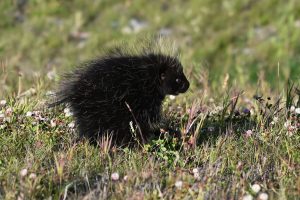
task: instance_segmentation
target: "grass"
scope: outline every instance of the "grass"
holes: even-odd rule
[[[296,108],[300,108],[298,85],[300,73],[299,69],[300,4],[295,0],[279,3],[273,0],[257,1],[247,0],[242,2],[220,1],[140,1],[47,1],[31,0],[23,7],[18,5],[18,1],[0,1],[0,39],[1,79],[0,98],[4,100],[0,106],[0,199],[143,199],[231,199],[262,198],[261,194],[267,194],[270,199],[298,199],[300,195],[300,178],[299,130],[300,116]],[[181,139],[172,137],[172,133],[165,133],[160,138],[140,147],[130,148],[119,148],[111,146],[109,138],[103,138],[96,147],[85,141],[78,141],[72,118],[64,107],[49,110],[45,105],[49,92],[54,90],[61,74],[80,62],[97,56],[105,49],[120,41],[132,41],[145,35],[163,33],[176,42],[179,47],[183,64],[191,85],[188,92],[173,99],[168,97],[164,104],[164,112],[170,117],[172,126],[176,127],[184,134]],[[261,191],[255,192],[255,184],[259,185]],[[294,85],[288,83],[289,78]]]

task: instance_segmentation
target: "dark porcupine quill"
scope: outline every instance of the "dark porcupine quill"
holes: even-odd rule
[[[139,127],[140,133],[136,134],[139,139],[148,139],[157,130],[153,130],[156,125],[162,122],[161,111],[162,103],[166,95],[175,95],[186,92],[189,87],[189,83],[183,72],[182,66],[177,57],[162,53],[160,49],[156,50],[151,47],[135,52],[127,49],[117,48],[109,52],[104,56],[86,63],[64,77],[59,90],[56,94],[56,101],[49,106],[55,106],[63,103],[69,104],[74,115],[76,123],[78,127],[80,136],[96,141],[97,138],[105,133],[113,133],[114,141],[118,144],[129,143],[133,139],[129,124],[131,122]]]

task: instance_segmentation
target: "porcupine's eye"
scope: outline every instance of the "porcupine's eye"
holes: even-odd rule
[[[176,83],[180,84],[182,82],[181,79],[178,78],[174,81],[176,81]]]

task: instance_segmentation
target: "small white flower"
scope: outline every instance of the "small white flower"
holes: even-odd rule
[[[193,175],[195,179],[199,179],[200,177],[199,171],[198,168],[194,168],[193,171],[192,169]]]
[[[35,177],[37,177],[35,173],[32,173],[29,175],[29,179],[33,179],[33,180],[37,178]]]
[[[253,196],[249,195],[251,194],[246,194],[248,195],[243,196],[242,200],[253,200]]]
[[[74,128],[75,126],[75,124],[76,123],[72,122],[68,124],[69,129],[70,128]]]
[[[291,106],[290,109],[291,112],[294,112],[295,110],[295,106]]]
[[[0,119],[4,119],[5,117],[6,116],[2,113],[0,113]]]
[[[29,111],[26,113],[26,117],[30,117],[34,114],[30,111]]]
[[[268,200],[268,194],[266,193],[260,193],[258,197],[259,200]]]
[[[1,106],[5,106],[7,102],[6,100],[1,100],[0,103]]]
[[[69,113],[70,111],[70,109],[69,108],[65,108],[64,111],[64,113]]]
[[[72,116],[73,114],[69,108],[65,108],[64,111],[66,117]]]
[[[123,178],[124,181],[127,181],[128,179],[128,175],[125,175]]]
[[[196,173],[200,173],[199,172],[198,168],[195,168],[191,171],[195,174]]]
[[[295,111],[296,114],[300,114],[300,108],[296,108]]]
[[[20,176],[23,177],[27,175],[28,171],[26,168],[22,169],[20,172]]]
[[[175,187],[179,189],[181,189],[183,184],[183,182],[181,181],[176,181],[175,183]]]
[[[255,184],[251,186],[252,191],[256,194],[257,193],[261,190],[261,186],[259,184]]]
[[[118,181],[119,179],[119,174],[116,172],[111,174],[111,179],[114,181]]]
[[[174,100],[176,97],[173,95],[169,95],[170,100]]]
[[[250,136],[254,133],[253,132],[252,130],[247,130],[245,134],[246,137],[252,137]]]
[[[14,110],[10,107],[8,108],[7,108],[5,112],[7,116],[8,115],[11,115],[13,111]]]
[[[57,124],[55,119],[51,119],[50,124],[51,127],[55,127]]]
[[[285,129],[286,128],[289,128],[290,124],[291,126],[291,121],[287,120],[284,124]]]

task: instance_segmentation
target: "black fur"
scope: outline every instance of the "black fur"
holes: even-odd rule
[[[184,74],[181,63],[176,56],[166,55],[162,53],[153,51],[143,52],[139,54],[125,52],[119,49],[107,53],[107,55],[89,62],[85,64],[66,76],[62,82],[59,90],[56,94],[56,101],[51,105],[57,105],[63,103],[69,104],[72,110],[79,130],[80,136],[89,138],[93,140],[107,132],[114,134],[114,140],[118,143],[127,143],[132,140],[132,133],[130,130],[130,122],[137,128],[136,132],[138,139],[147,140],[153,132],[155,128],[162,121],[161,112],[162,103],[166,95],[170,94],[175,95],[186,92],[189,87],[189,83]]]

